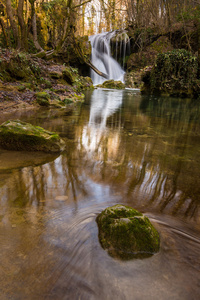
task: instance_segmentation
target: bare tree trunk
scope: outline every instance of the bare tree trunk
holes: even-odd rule
[[[32,23],[33,37],[33,41],[35,46],[37,50],[42,51],[44,51],[42,47],[40,45],[38,41],[37,32],[37,24],[36,19],[35,4],[36,0],[29,0],[29,1],[31,4],[31,11]]]
[[[20,40],[18,34],[18,29],[16,24],[14,18],[12,10],[11,0],[6,0],[6,9],[7,15],[9,19],[10,23],[13,33],[14,38],[17,48],[20,48]]]
[[[167,18],[167,26],[170,27],[171,25],[171,16],[170,11],[169,0],[165,0],[163,1],[165,6]]]
[[[0,24],[2,28],[2,30],[6,43],[6,47],[9,47],[9,43],[6,31],[5,29],[5,25],[3,20],[0,16]]]
[[[27,50],[28,46],[27,35],[27,31],[26,26],[23,15],[24,0],[19,0],[18,4],[17,13],[18,15],[18,19],[21,31],[21,48]]]
[[[112,3],[112,18],[111,16],[112,22],[112,27],[114,28],[111,28],[115,30],[116,28],[116,17],[115,13],[116,9],[116,1],[114,0]]]

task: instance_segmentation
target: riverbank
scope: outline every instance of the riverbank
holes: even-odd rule
[[[52,61],[48,61],[17,51],[4,49],[0,49],[0,112],[9,112],[18,109],[32,109],[41,106],[48,106],[61,107],[78,101],[82,101],[84,97],[82,93],[83,90],[93,88],[92,82],[90,78],[81,76],[78,74],[78,70],[64,64],[59,64]]]

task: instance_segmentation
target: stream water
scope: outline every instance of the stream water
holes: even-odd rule
[[[138,90],[107,90],[97,89],[91,92],[86,92],[86,101],[72,110],[46,109],[0,115],[0,123],[8,119],[21,119],[59,133],[66,142],[67,147],[65,152],[58,156],[36,153],[16,152],[0,150],[0,299],[28,300],[41,299],[99,300],[164,299],[199,299],[200,291],[200,156],[200,106],[197,101],[185,99],[141,96]],[[104,208],[119,203],[134,207],[147,215],[158,230],[161,238],[161,247],[159,253],[149,258],[123,261],[112,258],[101,247],[98,240],[98,230],[95,218]]]

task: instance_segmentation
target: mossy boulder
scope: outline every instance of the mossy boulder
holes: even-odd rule
[[[34,151],[41,151],[54,153],[61,152],[65,147],[64,141],[60,138],[58,134],[48,131],[38,126],[34,126],[31,124],[17,120],[9,120],[5,122],[0,126],[0,146],[5,149],[9,150]]]
[[[50,71],[49,73],[50,77],[54,79],[58,79],[62,78],[63,75],[62,72],[54,70],[55,71]]]
[[[98,225],[99,231],[99,238],[101,245],[111,256],[122,259],[127,259],[147,257],[152,255],[159,251],[160,243],[159,233],[157,231],[153,226],[147,217],[142,214],[136,210],[130,207],[118,204],[107,208],[102,212],[98,216],[96,220]]]
[[[55,98],[50,101],[50,106],[56,108],[61,108],[65,107],[65,102],[63,101],[58,97],[59,98]]]
[[[2,58],[0,62],[0,76],[1,78],[4,82],[9,81],[21,80],[25,80],[29,81],[34,78],[39,78],[41,73],[41,70],[38,62],[32,60],[29,55],[24,54],[26,53],[10,51],[9,56],[6,55],[6,52],[3,56],[2,54]]]
[[[21,84],[18,88],[18,91],[22,92],[26,90],[26,86],[22,85]]]
[[[63,77],[63,79],[68,83],[72,85],[74,83],[76,78],[75,74],[73,74],[74,72],[69,68],[71,67],[67,67],[62,71]]]
[[[50,95],[48,93],[44,92],[39,92],[35,94],[36,96],[36,102],[41,106],[48,106],[51,104],[49,103]]]
[[[124,84],[120,81],[108,80],[104,82],[103,83],[103,84],[96,86],[99,87],[103,88],[116,89],[125,89],[125,84]]]
[[[198,72],[198,64],[197,57],[193,56],[189,51],[182,49],[177,49],[166,53],[162,53],[158,54],[156,61],[152,69],[145,72],[142,79],[144,83],[142,90],[142,93],[159,94],[174,96],[182,96],[184,97],[193,96],[194,91],[196,83]]]
[[[92,89],[94,88],[92,80],[89,76],[83,77],[84,76],[80,76],[81,84],[82,84],[82,88],[83,90]]]

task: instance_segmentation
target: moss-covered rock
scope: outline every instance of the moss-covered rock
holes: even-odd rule
[[[144,73],[143,79],[144,85],[142,89],[142,93],[149,93],[162,94],[174,96],[192,96],[195,83],[197,78],[198,66],[198,62],[196,57],[192,55],[189,51],[182,49],[178,49],[166,53],[162,53],[158,55],[155,63],[152,69]]]
[[[65,149],[65,144],[63,140],[59,136],[58,134],[48,131],[38,126],[34,126],[31,124],[17,120],[9,120],[5,122],[0,126],[0,146],[5,149],[10,150],[38,151],[51,152],[53,153],[60,152]]]
[[[74,73],[71,69],[70,67],[66,67],[62,72],[63,76],[64,79],[67,83],[72,84],[75,82],[76,77]]]
[[[116,89],[125,89],[125,84],[124,84],[120,81],[108,80],[104,82],[103,83],[103,84],[96,86],[99,87],[103,88]]]
[[[99,214],[96,220],[98,225],[99,231],[99,239],[103,249],[107,250],[110,255],[122,259],[128,259],[140,257],[146,257],[150,256],[159,251],[160,244],[160,240],[159,235],[157,231],[150,222],[148,218],[136,210],[130,207],[122,205],[114,205],[116,206],[109,207]]]
[[[62,72],[54,70],[55,71],[50,71],[49,73],[51,78],[56,79],[62,78],[63,75]]]
[[[36,96],[36,102],[41,106],[48,106],[51,104],[49,103],[50,95],[48,93],[44,92],[39,92],[35,94]]]
[[[40,75],[41,71],[38,62],[31,60],[30,56],[25,54],[21,52],[11,52],[9,57],[6,60],[4,56],[0,63],[0,72],[1,76],[0,76],[3,81],[26,80],[29,81],[34,78],[38,78]]]
[[[21,85],[17,88],[19,89],[17,90],[22,92],[26,90],[26,86],[25,85]]]
[[[80,76],[81,80],[82,88],[83,90],[92,89],[94,88],[93,83],[91,78],[87,76],[86,77]]]
[[[79,102],[84,102],[85,95],[83,94],[79,94],[78,96],[75,92],[72,96],[71,94],[71,97],[66,97],[64,98],[64,102],[65,104],[69,104]]]

